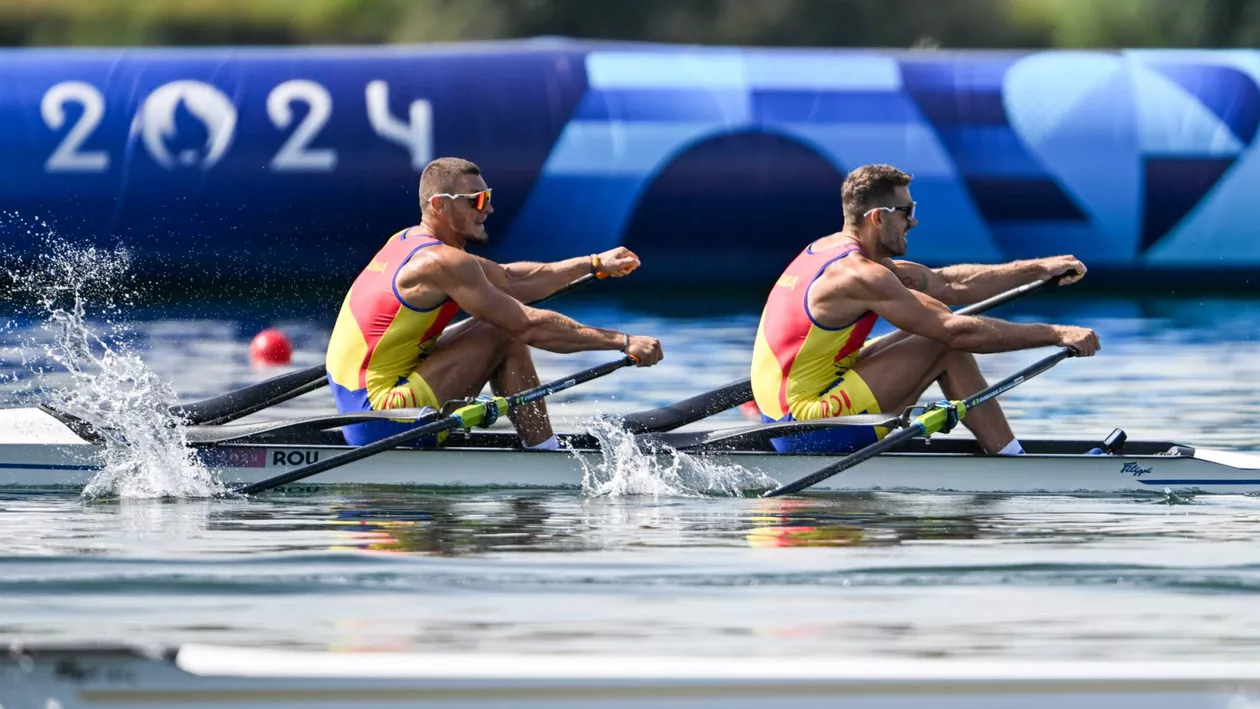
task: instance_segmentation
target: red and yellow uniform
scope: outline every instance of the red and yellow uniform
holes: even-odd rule
[[[853,241],[843,241],[829,248],[816,250],[812,243],[788,266],[771,291],[764,309],[755,340],[751,372],[751,383],[757,406],[765,421],[810,420],[864,413],[881,413],[878,403],[866,384],[852,368],[878,317],[874,312],[867,312],[845,327],[829,328],[818,323],[809,311],[808,290],[828,266],[854,253],[862,254],[860,246]],[[851,449],[886,435],[886,430],[872,427],[846,427],[835,431],[797,435],[774,440],[775,448],[785,452]]]
[[[339,413],[431,406],[441,408],[431,388],[414,370],[433,349],[439,336],[459,309],[450,299],[431,309],[414,308],[403,301],[397,289],[396,280],[399,269],[421,250],[441,244],[439,240],[410,228],[393,235],[356,279],[344,300],[330,339],[326,356],[327,373]],[[397,433],[415,425],[386,421],[374,421],[342,428],[347,440],[351,445],[362,445]]]

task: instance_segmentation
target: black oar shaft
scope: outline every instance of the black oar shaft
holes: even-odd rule
[[[999,294],[960,309],[955,314],[964,315],[978,315],[996,307],[1004,305],[1050,285],[1055,285],[1069,274],[1060,274],[1060,275],[1026,284]]]
[[[880,454],[897,448],[913,438],[934,433],[937,429],[930,430],[925,422],[928,413],[912,422],[906,427],[815,472],[765,493],[762,497],[775,497],[800,491],[851,468]],[[959,420],[963,419],[971,410],[1051,368],[1063,360],[1076,354],[1074,348],[1064,348],[1059,351],[987,387],[981,391],[961,401]]]
[[[921,424],[916,422],[905,428],[895,431],[884,438],[828,466],[788,484],[783,485],[764,494],[763,497],[774,497],[794,493],[814,485],[880,454],[899,447],[909,440],[922,434]]]
[[[1047,357],[1019,371],[979,392],[963,401],[968,411],[1012,389],[1028,379],[1032,378],[1055,366],[1064,359],[1074,356],[1078,353],[1074,348],[1066,347],[1052,355]]]
[[[435,434],[460,428],[477,423],[465,421],[460,412],[481,406],[483,411],[486,404],[478,403],[461,409],[453,414],[435,422],[414,428],[271,478],[234,489],[230,494],[254,494],[317,474]],[[599,365],[567,377],[504,398],[508,409],[528,403],[606,375],[623,367],[634,364],[634,360],[629,356]]]

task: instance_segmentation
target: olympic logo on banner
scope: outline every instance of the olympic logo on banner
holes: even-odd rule
[[[131,137],[138,139],[152,159],[167,170],[194,169],[208,170],[222,161],[231,149],[239,124],[239,109],[224,92],[212,84],[194,80],[179,80],[156,87],[140,104],[130,124]],[[266,97],[266,113],[275,130],[291,132],[267,165],[270,170],[280,172],[329,172],[337,168],[337,149],[312,147],[334,113],[333,97],[319,82],[297,78],[275,86]],[[100,89],[84,81],[67,81],[53,85],[43,95],[40,106],[42,120],[51,132],[67,131],[43,165],[46,172],[94,173],[108,170],[114,158],[108,150],[89,150],[84,147],[106,117],[106,100]],[[396,117],[389,109],[389,85],[381,79],[365,84],[363,107],[370,126],[377,136],[406,150],[417,173],[433,158],[433,126],[431,102],[425,99],[412,100],[406,118]],[[172,148],[179,134],[177,115],[198,123],[205,137],[198,146],[180,142],[181,148]],[[71,125],[66,106],[78,104],[80,116]],[[305,104],[306,114],[298,121],[295,104]]]

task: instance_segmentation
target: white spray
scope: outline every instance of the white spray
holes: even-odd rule
[[[646,451],[640,449],[634,437],[617,424],[615,419],[598,418],[584,425],[584,431],[598,440],[603,455],[598,463],[590,464],[580,457],[583,469],[582,489],[587,495],[614,497],[626,496],[689,497],[717,495],[740,496],[746,490],[763,490],[777,485],[776,481],[762,473],[752,472],[737,466],[721,465],[705,458],[687,454],[662,445]]]
[[[223,489],[212,473],[199,462],[188,445],[179,420],[167,410],[177,399],[169,384],[161,380],[120,338],[128,333],[127,326],[113,319],[134,296],[134,287],[127,275],[130,259],[126,251],[78,245],[50,235],[45,238],[44,250],[31,262],[18,266],[6,258],[6,269],[17,294],[33,302],[42,320],[40,329],[49,336],[27,346],[40,348],[60,373],[58,386],[42,393],[47,403],[87,422],[106,439],[101,456],[102,471],[84,488],[84,497],[116,496],[126,498],[177,497],[205,497]],[[112,336],[108,342],[96,333],[88,318],[89,309],[105,314],[104,325]],[[37,381],[52,372],[36,370]]]

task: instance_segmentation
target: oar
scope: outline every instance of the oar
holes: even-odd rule
[[[184,417],[189,423],[209,426],[223,424],[323,387],[327,384],[324,366],[320,365],[289,373],[214,398],[173,408],[173,412]],[[626,415],[619,421],[624,429],[635,434],[667,432],[745,403],[752,399],[751,382],[746,378],[666,406]],[[1023,285],[956,311],[960,314],[975,315],[1015,300],[1060,280],[1063,275]],[[531,304],[537,304],[565,293],[594,279],[593,275],[588,274],[568,284],[547,297]],[[219,437],[207,431],[198,442],[221,442],[253,434],[241,433]],[[294,422],[294,426],[311,427]],[[341,424],[328,424],[326,428]]]
[[[430,408],[402,408],[377,411],[365,411],[342,414],[319,415],[282,420],[223,425],[190,426],[183,429],[183,435],[188,443],[201,445],[220,444],[282,433],[290,435],[330,429],[365,422],[387,420],[403,422],[425,422],[437,418],[437,412]]]
[[[210,399],[171,407],[169,412],[190,425],[214,425],[226,423],[284,402],[327,385],[325,365],[321,364],[274,377]],[[532,302],[528,305],[536,305],[566,293],[597,278],[595,274],[587,274],[569,283],[545,297]]]
[[[617,424],[626,431],[636,434],[668,431],[727,410],[752,399],[751,379],[742,379],[722,386],[717,389],[697,395],[669,405],[627,415],[616,420]]]
[[[731,382],[716,389],[663,407],[627,415],[619,420],[620,425],[627,431],[637,434],[669,431],[738,406],[752,400],[751,380],[747,378]],[[959,309],[956,313],[960,315],[978,315],[998,306],[1004,305],[1043,288],[1057,283],[1072,271],[1049,278],[1025,284],[971,305]]]
[[[327,430],[364,422],[387,420],[425,424],[439,415],[431,409],[403,408],[339,414],[328,414],[243,424],[192,426],[184,428],[184,439],[190,444],[203,446],[254,441],[263,436],[273,439],[278,434],[292,435]],[[645,433],[636,440],[642,448],[663,445],[676,449],[711,449],[719,447],[737,447],[762,444],[780,436],[851,426],[879,426],[900,428],[898,414],[867,414],[806,421],[794,421],[692,432]]]
[[[265,480],[236,488],[229,495],[253,494],[296,481],[376,454],[425,437],[447,431],[476,426],[488,426],[508,410],[606,375],[623,367],[634,364],[636,360],[629,356],[593,367],[565,378],[505,397],[483,397],[441,419],[377,441]]]
[[[799,491],[851,468],[877,455],[896,449],[912,439],[921,436],[926,437],[939,432],[947,432],[967,415],[968,411],[990,400],[1054,366],[1064,359],[1078,354],[1074,348],[1067,347],[1031,365],[966,399],[938,403],[933,405],[904,428],[813,473],[765,493],[762,497],[774,497]]]

